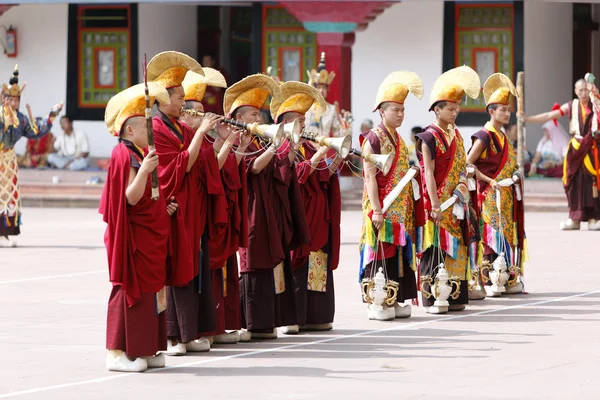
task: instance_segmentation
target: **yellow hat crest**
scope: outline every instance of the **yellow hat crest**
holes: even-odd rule
[[[218,70],[204,66],[204,76],[192,71],[188,71],[182,83],[185,93],[185,101],[193,101],[202,102],[207,86],[226,88],[227,84],[224,76]]]
[[[243,106],[250,106],[259,109],[265,104],[269,96],[275,97],[281,97],[281,90],[278,84],[269,76],[261,74],[255,74],[245,78],[231,86],[225,91],[223,108],[226,115]]]
[[[423,85],[421,79],[416,73],[408,71],[397,71],[388,75],[381,84],[378,91],[374,111],[384,102],[393,102],[403,104],[409,92],[419,99],[422,99],[423,95]]]
[[[505,75],[501,73],[494,73],[488,78],[484,84],[483,89],[484,98],[486,103],[486,107],[491,104],[497,104],[506,105],[510,104],[511,98],[511,94],[516,97],[518,97],[517,91],[511,80]]]
[[[201,75],[204,75],[203,69],[197,61],[185,54],[174,51],[165,51],[154,56],[149,62],[147,66],[147,75],[148,81],[155,82],[161,85],[167,89],[181,85],[188,71],[192,71]]]
[[[116,136],[120,136],[122,126],[130,118],[137,116],[145,116],[146,103],[145,102],[145,89],[144,84],[137,84],[119,93],[111,98],[107,104],[105,111],[105,123],[111,135]],[[151,107],[157,99],[160,103],[170,104],[170,97],[166,89],[159,84],[152,82],[148,83],[150,98]]]
[[[461,66],[445,72],[435,82],[430,98],[430,109],[436,102],[445,101],[459,103],[465,94],[474,99],[478,97],[481,90],[481,85],[479,75],[471,68],[467,66]]]
[[[18,70],[18,65],[15,65],[14,72],[13,70],[13,75],[9,81],[9,84],[3,83],[2,86],[2,91],[4,96],[13,97],[20,97],[25,88],[25,84],[20,87],[18,84],[19,71]]]
[[[320,61],[317,69],[307,70],[307,74],[309,79],[308,85],[318,86],[319,84],[330,85],[336,75],[335,72],[326,70],[325,52],[322,52]]]
[[[316,103],[322,110],[326,110],[327,104],[319,91],[312,86],[302,82],[292,81],[281,84],[281,97],[275,97],[271,100],[270,109],[272,118],[276,121],[282,115],[287,112],[296,112],[304,114]]]

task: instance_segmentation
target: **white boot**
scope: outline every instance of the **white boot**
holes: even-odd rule
[[[147,363],[147,367],[150,368],[164,368],[166,364],[166,362],[165,357],[163,353],[160,353],[154,356],[145,357]]]
[[[505,285],[506,291],[503,293],[506,294],[521,294],[523,291],[523,285],[521,281],[519,280],[516,284],[511,286],[507,284]]]
[[[500,297],[502,293],[500,292],[495,292],[490,285],[485,285],[484,288],[486,293],[486,297]]]
[[[164,354],[171,356],[178,356],[185,355],[186,353],[186,344],[181,342],[178,342],[175,346],[171,340],[168,340],[167,343],[167,350]]]
[[[333,324],[331,323],[323,323],[321,324],[308,324],[300,327],[300,330],[305,331],[325,331],[333,329]]]
[[[240,340],[238,341],[243,342],[248,342],[250,341],[252,336],[250,331],[247,330],[247,329],[243,329],[239,331]]]
[[[579,221],[575,221],[569,218],[569,219],[560,223],[560,229],[563,230],[579,230],[580,228],[580,223]]]
[[[278,331],[275,327],[272,332],[251,332],[251,338],[254,339],[276,339],[278,336]]]
[[[395,314],[395,318],[407,318],[411,317],[412,310],[412,306],[409,304],[401,303],[403,304],[397,303],[394,304]]]
[[[0,244],[1,243],[3,247],[9,247],[13,248],[17,247],[17,243],[15,238],[12,238],[12,239],[8,236],[2,236],[3,240],[0,240]]]
[[[217,335],[214,336],[214,343],[217,344],[234,344],[239,342],[240,340],[240,335],[238,331],[232,331],[234,332],[225,333]]]
[[[466,305],[464,304],[450,304],[448,308],[450,312],[451,311],[461,311],[466,309]]]
[[[148,367],[147,362],[143,357],[139,357],[132,361],[128,359],[124,351],[118,350],[109,350],[107,354],[106,362],[106,366],[109,371],[124,372],[141,372],[145,371]]]
[[[285,326],[280,328],[282,333],[287,335],[298,334],[299,330],[299,325],[293,325],[289,326]]]
[[[189,352],[206,352],[210,351],[210,347],[211,347],[209,340],[203,337],[199,338],[199,339],[186,343],[186,350]]]
[[[600,221],[596,220],[589,220],[588,223],[588,230],[593,231],[599,231],[600,229]]]

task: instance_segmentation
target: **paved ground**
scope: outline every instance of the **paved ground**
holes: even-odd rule
[[[112,373],[104,370],[104,337],[106,304],[109,292],[101,218],[91,209],[27,209],[18,249],[0,249],[0,398],[53,399],[195,398],[210,399],[302,399],[333,398],[364,399],[369,397],[405,399],[599,399],[596,383],[600,364],[600,272],[596,254],[600,232],[560,232],[557,227],[562,214],[527,214],[531,259],[526,271],[528,294],[473,303],[467,311],[432,317],[417,309],[411,319],[384,323],[366,320],[356,281],[360,220],[358,212],[343,213],[342,263],[336,274],[337,315],[333,332],[285,337],[273,341],[221,346],[208,353],[167,359],[169,369],[136,375]]]

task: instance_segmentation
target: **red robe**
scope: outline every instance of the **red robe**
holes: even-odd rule
[[[166,349],[166,331],[164,313],[156,316],[155,293],[165,286],[167,250],[167,239],[169,235],[169,219],[166,209],[165,199],[162,193],[157,201],[151,199],[151,184],[148,178],[144,194],[136,206],[128,206],[126,198],[126,194],[131,167],[139,168],[143,156],[131,144],[119,143],[113,151],[99,210],[107,224],[105,239],[109,265],[109,274],[113,287],[109,302],[107,325],[107,348],[122,350],[129,356],[153,356],[157,351]]]
[[[173,253],[167,263],[167,283],[171,286],[185,286],[195,277],[199,274],[200,241],[206,226],[208,211],[208,196],[213,195],[217,197],[221,196],[224,201],[223,189],[219,175],[218,164],[212,147],[202,146],[196,162],[188,173],[186,171],[189,158],[188,148],[193,138],[195,133],[190,127],[183,123],[179,123],[180,133],[176,128],[173,122],[159,112],[153,119],[156,151],[159,156],[159,178],[161,189],[167,199],[174,197],[178,205],[178,209],[171,219],[171,240],[173,248]]]
[[[341,203],[340,187],[337,174],[330,176],[329,168],[323,159],[319,162],[312,174],[310,160],[317,150],[311,145],[306,143],[303,145],[305,161],[297,163],[296,168],[310,234],[311,241],[292,252],[292,267],[295,271],[305,265],[311,252],[319,250],[329,243],[328,260],[328,269],[335,270],[339,262],[340,239]]]

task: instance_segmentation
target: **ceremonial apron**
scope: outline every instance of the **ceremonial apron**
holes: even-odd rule
[[[20,218],[21,214],[21,200],[19,192],[18,171],[17,157],[14,147],[7,149],[0,149],[0,217],[2,221],[0,223],[0,236],[9,235],[15,235],[19,234],[19,226],[21,222]]]

